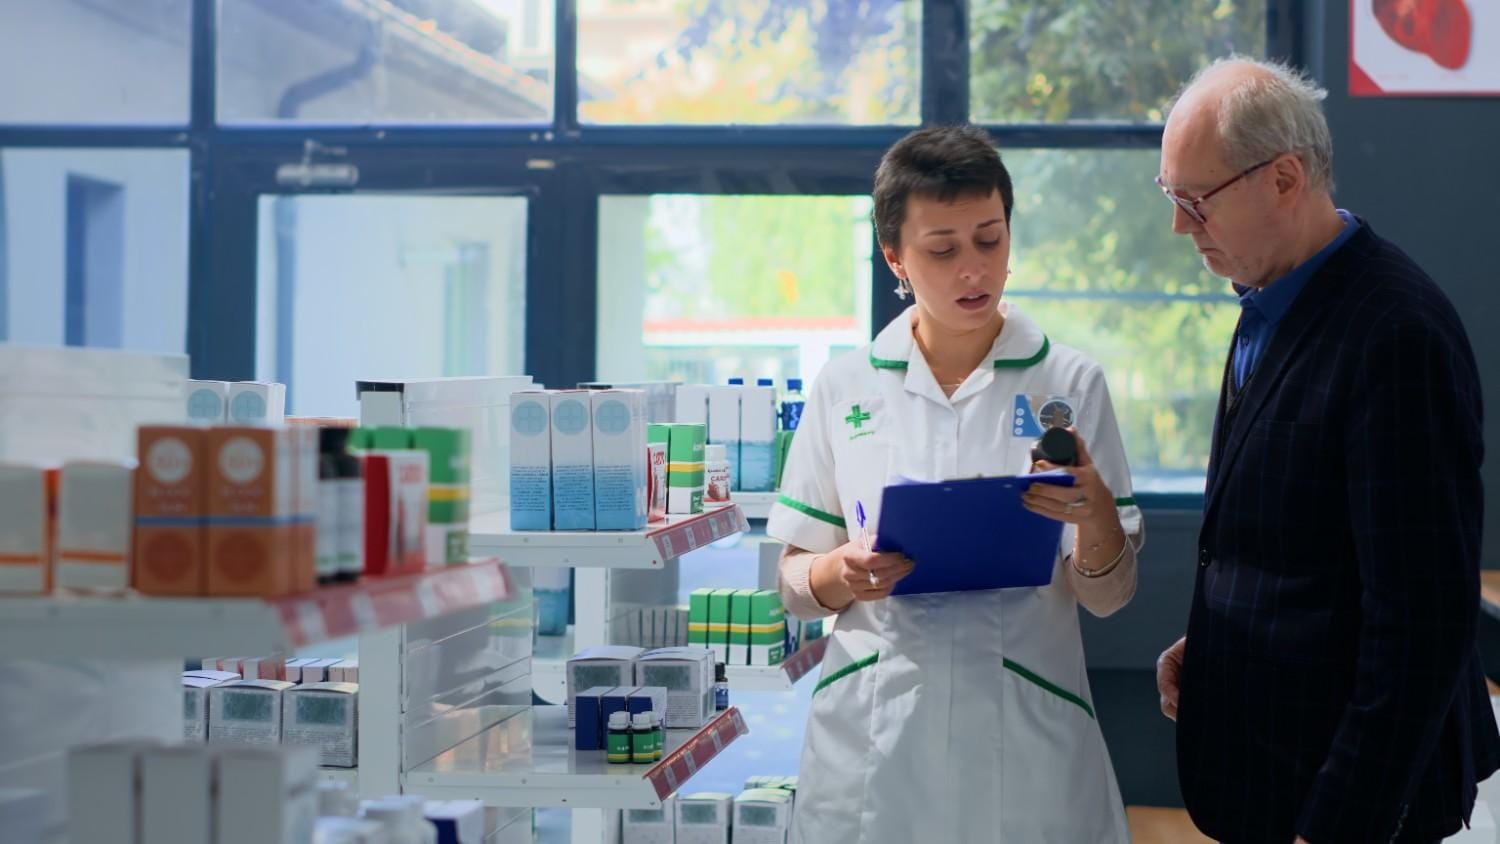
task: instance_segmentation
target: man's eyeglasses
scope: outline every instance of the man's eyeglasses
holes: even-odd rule
[[[1201,204],[1235,183],[1276,160],[1272,158],[1244,170],[1201,196],[1195,197],[1182,195],[1164,185],[1159,175],[1154,181],[1166,197],[1199,224],[1206,224],[1206,218],[1201,209]]]

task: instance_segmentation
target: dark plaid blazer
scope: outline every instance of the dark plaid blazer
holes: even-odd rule
[[[1237,393],[1227,365],[1216,419],[1181,688],[1177,741],[1180,783],[1190,816],[1205,833],[1223,841],[1289,844],[1299,833],[1313,843],[1439,840],[1468,820],[1480,781],[1500,765],[1500,744],[1476,645],[1482,512],[1482,407],[1476,362],[1456,311],[1438,287],[1406,254],[1364,225],[1310,280],[1278,327],[1255,371]]]

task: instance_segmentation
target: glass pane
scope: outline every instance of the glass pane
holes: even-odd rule
[[[604,380],[678,380],[690,383],[722,383],[731,376],[774,378],[780,387],[788,376],[812,380],[833,353],[869,339],[872,234],[869,197],[653,195],[601,197],[600,205],[598,377]]]
[[[1024,3],[1007,0],[971,0],[971,116],[975,122],[1160,121],[1162,104],[1193,74],[1212,59],[1234,53],[1263,56],[1265,52],[1266,0],[1036,0]]]
[[[919,119],[921,3],[917,0],[867,0],[861,3],[827,0],[767,3],[760,0],[578,0],[579,119],[586,124],[915,124]]]
[[[219,26],[218,117],[221,122],[305,121],[324,123],[388,124],[418,122],[549,123],[552,114],[554,0],[345,0],[313,3],[306,0],[221,0]]]
[[[1188,240],[1171,233],[1171,208],[1151,183],[1159,165],[1157,151],[1030,150],[1004,153],[1016,185],[1012,274],[1003,296],[1038,321],[1053,339],[1081,349],[1104,366],[1138,491],[1202,492],[1221,373],[1239,308],[1227,281],[1208,274]]]
[[[183,150],[41,149],[0,149],[0,341],[47,345],[75,345],[178,354],[186,350],[188,270],[189,158]]]
[[[0,15],[0,104],[0,124],[187,124],[190,111],[190,58],[191,0],[7,0]]]
[[[524,354],[526,199],[515,197],[302,196],[261,198],[259,227],[257,345],[259,378],[287,383],[289,414],[323,416],[358,416],[353,384],[360,379],[519,374]]]

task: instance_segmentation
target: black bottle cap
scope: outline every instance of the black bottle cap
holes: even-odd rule
[[[1050,428],[1032,446],[1032,457],[1034,462],[1046,461],[1058,466],[1072,466],[1076,465],[1078,455],[1076,441],[1072,433],[1062,428]]]

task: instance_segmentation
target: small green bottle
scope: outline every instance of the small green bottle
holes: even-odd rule
[[[632,738],[628,714],[622,711],[612,713],[609,717],[606,752],[608,762],[612,764],[629,764],[632,760]]]
[[[654,761],[655,743],[650,713],[639,713],[632,716],[631,743],[631,762],[637,764],[648,764]]]

